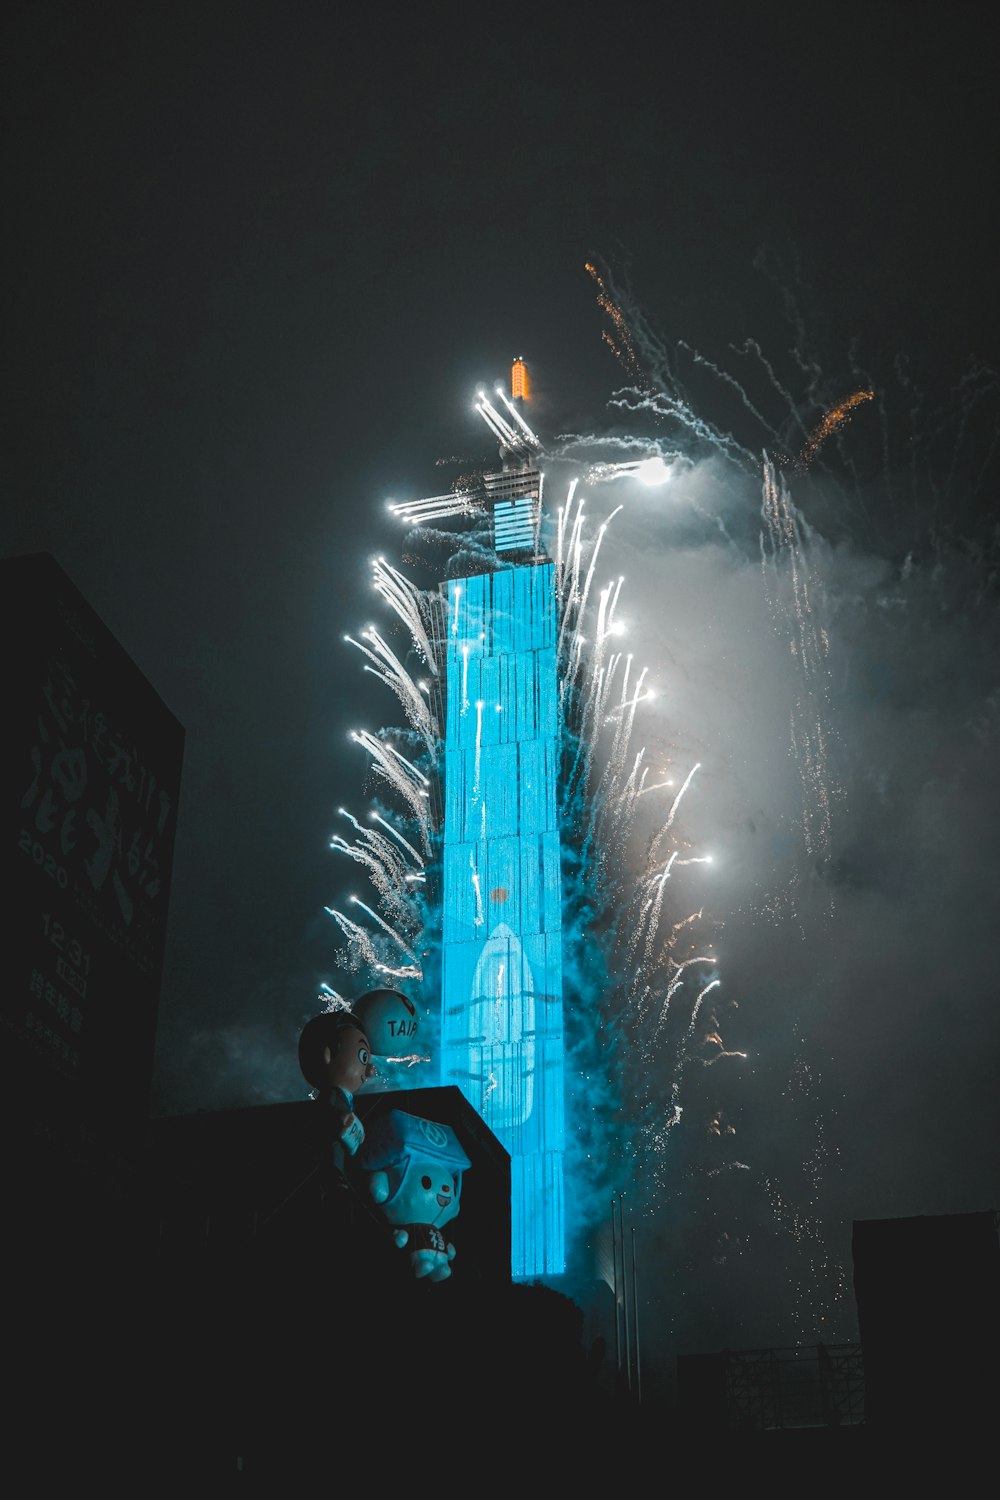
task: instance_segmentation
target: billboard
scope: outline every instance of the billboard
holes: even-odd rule
[[[0,560],[0,616],[3,628],[2,705],[2,836],[4,983],[0,990],[0,1052],[6,1103],[74,1121],[74,1129],[100,1137],[148,1114],[184,742],[184,729],[53,558],[42,553]]]

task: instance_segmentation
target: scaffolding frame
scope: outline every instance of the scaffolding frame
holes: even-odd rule
[[[830,1346],[824,1345],[725,1352],[724,1379],[728,1427],[761,1431],[795,1428],[861,1425],[865,1422],[863,1357],[861,1343]]]

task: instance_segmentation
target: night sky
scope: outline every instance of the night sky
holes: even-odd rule
[[[721,1209],[749,1225],[724,1254],[689,1201],[649,1237],[670,1293],[648,1286],[675,1340],[694,1349],[856,1337],[849,1262],[852,1219],[984,1211],[999,1201],[996,983],[1000,615],[997,593],[997,86],[984,5],[703,5],[517,10],[343,8],[320,4],[9,6],[3,48],[5,242],[2,556],[50,551],[186,728],[186,746],[151,1110],[158,1116],[305,1098],[295,1042],[325,980],[350,997],[371,983],[336,970],[337,931],[322,909],[358,887],[357,872],[327,847],[341,805],[364,812],[368,763],[348,731],[399,722],[399,707],[342,639],[387,612],[369,587],[371,555],[401,563],[402,534],[383,503],[446,490],[450,458],[492,466],[497,449],[471,404],[523,354],[536,385],[531,420],[553,462],[632,456],[646,443],[684,456],[668,492],[593,485],[586,506],[596,525],[621,501],[601,552],[601,581],[624,574],[621,614],[654,690],[635,735],[680,776],[699,764],[679,815],[688,849],[714,857],[678,875],[673,919],[699,908],[719,955],[718,1037],[743,1060],[705,1055],[690,1107],[739,1125],[727,1174],[753,1184],[754,1205]],[[765,454],[783,477],[799,528],[793,569],[775,570],[760,505]],[[769,1279],[757,1246],[781,1241],[791,1268]],[[872,390],[824,440],[822,417],[861,390]],[[823,644],[820,667],[795,654],[799,628]],[[824,753],[811,759],[801,735],[819,723]],[[591,263],[628,330],[607,316]]]

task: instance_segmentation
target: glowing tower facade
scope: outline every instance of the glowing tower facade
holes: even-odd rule
[[[564,1134],[564,1070],[560,840],[556,795],[560,752],[557,597],[554,564],[539,549],[542,477],[532,461],[537,442],[514,403],[500,391],[510,422],[482,397],[478,408],[501,442],[502,471],[485,476],[483,501],[492,522],[493,567],[445,584],[447,625],[444,778],[441,1046],[441,1083],[457,1085],[512,1156],[512,1274],[520,1279],[565,1271],[563,1172]]]

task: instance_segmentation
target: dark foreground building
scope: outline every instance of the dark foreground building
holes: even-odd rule
[[[0,736],[0,869],[2,876],[3,983],[0,987],[0,1127],[3,1131],[5,1448],[11,1475],[41,1474],[60,1464],[68,1474],[90,1446],[109,1459],[123,1438],[121,1392],[130,1383],[121,1354],[123,1333],[140,1318],[142,1226],[136,1211],[145,1170],[149,1104],[185,732],[140,670],[49,553],[0,560],[3,732]]]
[[[864,1358],[866,1418],[872,1429],[905,1443],[939,1432],[950,1435],[957,1456],[965,1444],[993,1437],[1000,1412],[1000,1244],[997,1211],[856,1221],[853,1228],[854,1285]]]
[[[56,1131],[60,1114],[73,1121],[69,1145],[78,1146],[85,1131],[99,1147],[122,1141],[124,1124],[144,1123],[148,1113],[184,742],[183,728],[49,553],[0,560],[0,616],[4,645],[0,679],[4,723],[0,743],[0,871],[3,877],[4,983],[1,996],[3,1091]]]

